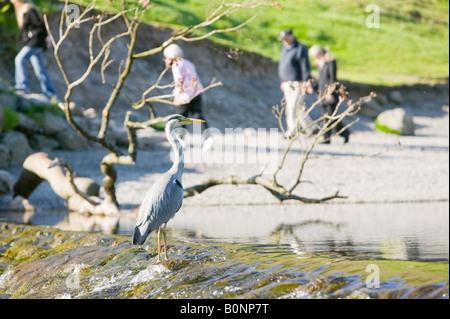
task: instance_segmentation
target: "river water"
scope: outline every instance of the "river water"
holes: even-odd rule
[[[61,210],[24,213],[1,213],[0,218],[6,225],[0,233],[0,293],[3,297],[34,298],[259,298],[448,298],[449,218],[447,201],[426,203],[301,205],[297,204],[270,205],[186,206],[168,223],[167,230],[170,261],[157,264],[156,236],[152,234],[143,247],[130,245],[130,236],[136,220],[135,213],[125,212],[118,216],[86,216]],[[16,228],[21,224],[52,226],[53,231]],[[54,246],[61,236],[70,237],[71,249]],[[38,258],[34,252],[37,247],[45,250]],[[26,243],[26,248],[18,248],[21,241]],[[29,248],[29,241],[35,243],[33,248]]]

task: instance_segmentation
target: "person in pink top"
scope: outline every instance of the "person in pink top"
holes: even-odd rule
[[[194,64],[190,61],[184,58],[183,50],[177,44],[170,44],[163,52],[165,59],[166,67],[171,67],[174,79],[175,85],[173,92],[175,106],[179,109],[178,113],[186,117],[191,117],[205,120],[202,110],[203,105],[202,98],[202,93],[204,88],[200,80]],[[203,132],[208,126],[206,120],[202,125],[201,131]]]

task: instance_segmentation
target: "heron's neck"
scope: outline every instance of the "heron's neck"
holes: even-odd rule
[[[178,174],[177,178],[181,178],[182,173],[184,168],[184,159],[183,152],[181,144],[173,131],[173,129],[168,127],[167,129],[166,127],[166,133],[168,140],[171,145],[174,152],[174,159],[171,171]]]

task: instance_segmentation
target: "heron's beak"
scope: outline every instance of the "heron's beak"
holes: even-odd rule
[[[186,124],[199,123],[205,122],[204,120],[198,119],[187,118],[185,119],[184,119],[180,121],[182,125]]]

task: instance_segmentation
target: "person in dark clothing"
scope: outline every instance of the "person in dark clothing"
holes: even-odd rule
[[[44,94],[49,100],[56,97],[54,86],[45,68],[43,53],[47,46],[47,33],[44,21],[41,14],[33,3],[29,0],[10,0],[15,8],[16,17],[18,25],[21,30],[21,40],[23,47],[17,55],[15,59],[15,88],[18,93],[28,93],[28,80],[27,63],[30,61],[34,70],[35,74],[39,81],[41,89]]]
[[[328,87],[337,82],[337,66],[335,57],[331,55],[329,51],[325,50],[321,45],[313,45],[309,51],[309,55],[314,59],[314,63],[317,65],[319,73],[317,88],[321,97],[326,94],[322,103],[323,113],[332,115],[339,101],[339,94],[337,90],[327,94]],[[344,144],[349,142],[350,133],[349,129],[343,129],[345,127],[342,122],[337,123],[334,129],[344,138]],[[331,129],[324,134],[324,143],[329,145],[331,138]],[[333,121],[330,125],[334,124]]]
[[[305,83],[311,79],[311,70],[308,55],[308,48],[297,40],[290,29],[286,29],[280,33],[279,40],[282,41],[283,46],[278,67],[278,74],[281,82],[280,89],[283,91],[286,103],[286,119],[287,129],[286,134],[289,139],[297,133],[298,125],[298,120],[301,126],[306,131],[310,131],[310,127],[312,122],[311,118],[303,112],[302,102],[305,91]]]

